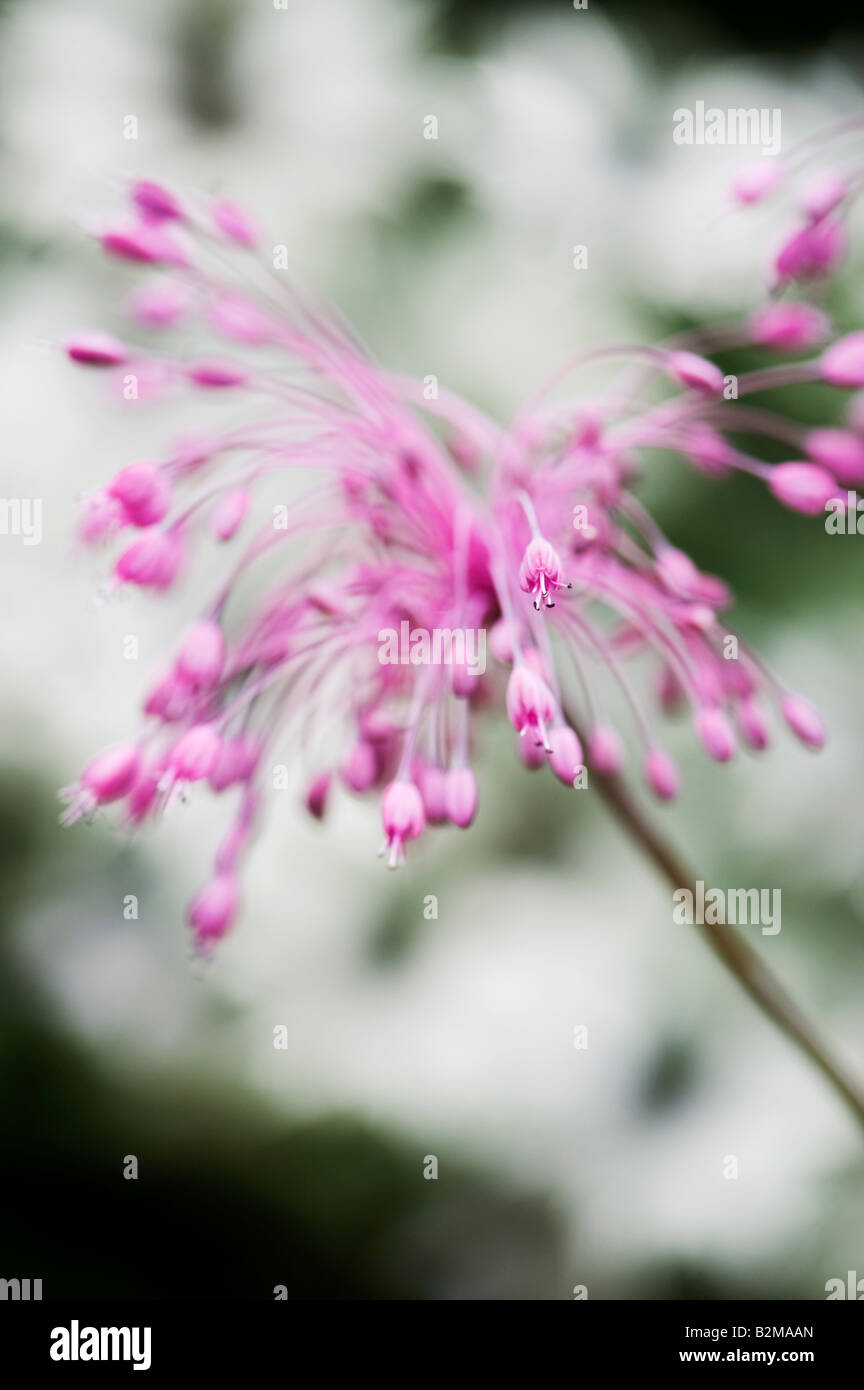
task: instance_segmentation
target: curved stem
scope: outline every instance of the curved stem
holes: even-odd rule
[[[710,947],[763,1011],[815,1064],[850,1108],[860,1123],[864,1126],[864,1090],[832,1056],[807,1018],[761,958],[730,926],[701,924],[699,929]],[[592,778],[617,817],[654,862],[674,888],[693,887],[695,878],[682,864],[674,851],[653,828],[636,805],[620,778],[595,774]]]

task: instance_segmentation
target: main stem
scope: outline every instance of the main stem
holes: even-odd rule
[[[864,1090],[834,1059],[809,1021],[760,957],[735,931],[725,924],[700,924],[699,929],[710,947],[760,1007],[810,1058],[849,1106],[860,1123],[864,1126]],[[619,819],[657,865],[674,888],[695,887],[694,878],[645,818],[618,777],[595,775],[595,781],[604,797]]]

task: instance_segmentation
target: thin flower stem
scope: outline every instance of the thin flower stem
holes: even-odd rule
[[[724,924],[701,924],[699,929],[710,947],[763,1011],[816,1065],[851,1109],[860,1123],[864,1126],[864,1090],[833,1057],[805,1015],[761,958],[732,928]],[[592,779],[612,810],[674,888],[694,887],[694,877],[681,862],[674,851],[655,830],[635,804],[620,778],[595,774]]]

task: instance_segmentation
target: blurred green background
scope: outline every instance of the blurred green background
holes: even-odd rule
[[[506,419],[548,369],[588,345],[649,339],[756,305],[783,216],[729,217],[722,199],[740,150],[674,147],[671,111],[689,103],[781,107],[786,142],[860,107],[861,20],[816,8],[781,26],[750,6],[599,5],[324,0],[277,9],[267,0],[159,0],[145,7],[99,0],[7,0],[0,8],[0,382],[5,493],[44,498],[43,545],[2,537],[0,1045],[0,1277],[43,1278],[44,1297],[267,1298],[282,1284],[292,1299],[567,1299],[583,1284],[592,1298],[822,1298],[826,1280],[864,1267],[861,1134],[805,1061],[762,1019],[693,935],[672,925],[668,890],[594,800],[522,771],[505,728],[485,730],[479,762],[482,816],[470,835],[443,831],[413,849],[405,873],[385,875],[376,860],[376,810],[341,798],[324,828],[306,823],[293,795],[279,794],[250,867],[247,913],[208,968],[188,958],[182,905],[203,874],[221,810],[197,801],[130,845],[105,821],[60,832],[55,794],[94,749],[134,728],[136,694],[177,630],[180,612],[141,600],[96,606],[99,564],[71,553],[75,497],[185,423],[143,408],[136,422],[65,365],[57,345],[73,327],[124,328],[118,305],[130,277],[101,263],[84,231],[135,174],[244,200],[306,280],[341,305],[383,362],[445,383]],[[753,940],[859,1072],[864,1071],[861,676],[861,538],[840,538],[773,505],[744,477],[718,487],[687,473],[679,460],[651,458],[642,493],[669,537],[737,590],[736,624],[788,680],[822,706],[833,736],[816,759],[782,736],[766,758],[709,766],[683,726],[667,738],[688,779],[680,807],[660,813],[665,830],[707,884],[782,887],[783,932]],[[832,293],[841,326],[862,324],[861,250]],[[828,421],[839,402],[819,391],[779,395],[775,404],[801,420]],[[141,663],[122,660],[126,632],[140,635]],[[573,272],[573,244],[589,246],[589,272]],[[439,117],[439,140],[422,140],[425,115]],[[438,921],[423,918],[428,893],[439,897]],[[122,916],[129,893],[140,900],[138,920]],[[122,137],[127,115],[138,117],[138,140]],[[123,1179],[127,1155],[138,1158],[138,1180]]]

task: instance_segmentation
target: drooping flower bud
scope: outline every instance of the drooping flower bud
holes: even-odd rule
[[[186,369],[186,375],[191,382],[204,389],[221,389],[237,387],[245,383],[247,379],[247,373],[242,367],[232,363],[211,361],[193,364]]]
[[[836,268],[846,251],[846,238],[842,223],[828,218],[801,228],[788,239],[776,257],[775,267],[780,284],[788,281],[818,277],[828,274]]]
[[[143,528],[156,524],[163,519],[169,510],[171,499],[171,484],[158,466],[147,462],[141,462],[126,466],[108,484],[108,493],[122,504],[126,519],[133,526]]]
[[[788,726],[800,741],[812,748],[819,749],[824,745],[826,734],[824,725],[818,712],[810,702],[798,695],[784,697],[781,708],[784,719]]]
[[[198,724],[187,730],[168,753],[168,765],[176,780],[187,782],[197,781],[209,777],[214,769],[222,747],[222,741],[214,727],[209,724]]]
[[[722,396],[725,382],[723,374],[717,366],[707,359],[688,351],[675,351],[667,354],[666,362],[670,374],[683,386],[711,396]]]
[[[186,683],[196,689],[206,689],[218,683],[225,663],[226,649],[224,635],[219,624],[211,620],[201,620],[193,625],[186,634],[180,647],[175,665],[177,675]]]
[[[168,328],[177,323],[189,306],[189,295],[171,279],[163,278],[146,284],[131,295],[128,302],[128,310],[136,321],[149,328]]]
[[[706,707],[699,710],[694,721],[697,735],[704,748],[715,761],[722,762],[728,761],[735,755],[735,740],[733,731],[723,710],[716,707]]]
[[[749,321],[749,331],[751,340],[758,345],[788,351],[803,350],[814,347],[826,337],[829,325],[827,317],[822,311],[805,301],[788,300],[774,302],[759,309],[752,314]]]
[[[832,171],[824,171],[815,176],[804,190],[801,201],[801,206],[808,217],[815,221],[822,219],[834,211],[848,197],[849,187],[847,180]]]
[[[478,788],[473,771],[467,767],[456,767],[446,773],[445,798],[447,816],[454,825],[461,828],[469,828],[476,814],[478,802]]]
[[[822,377],[834,386],[861,389],[864,385],[864,331],[857,331],[846,335],[839,339],[824,352],[820,360],[820,372]]]
[[[85,498],[82,502],[77,524],[77,534],[80,540],[88,545],[97,543],[113,535],[126,521],[126,513],[121,504],[106,493],[100,492]]]
[[[114,367],[122,365],[128,360],[129,353],[125,345],[114,337],[106,333],[94,331],[78,334],[66,342],[66,352],[70,359],[80,364],[99,367]]]
[[[551,768],[560,781],[567,786],[572,787],[577,771],[583,764],[583,751],[581,743],[574,730],[565,724],[559,724],[550,731],[551,752],[548,758]]]
[[[211,520],[211,531],[216,538],[226,542],[232,539],[243,523],[250,504],[250,494],[244,489],[237,489],[224,497],[214,510]]]
[[[341,769],[341,776],[344,783],[350,790],[360,793],[366,790],[374,784],[377,774],[377,761],[374,747],[369,741],[360,740],[353,747]]]
[[[588,746],[589,760],[594,770],[604,775],[615,775],[620,771],[624,760],[623,746],[616,730],[610,726],[597,725],[591,733]]]
[[[760,711],[752,700],[742,700],[735,705],[736,720],[742,739],[749,748],[754,751],[762,751],[768,747],[770,741],[768,729]]]
[[[304,799],[306,810],[317,820],[323,820],[325,813],[332,780],[332,774],[326,771],[314,778],[308,787]]]
[[[257,244],[258,236],[246,212],[233,202],[221,201],[214,205],[212,212],[214,222],[219,230],[230,240],[243,247],[252,248]]]
[[[828,471],[844,486],[854,489],[864,484],[864,440],[852,432],[834,428],[822,428],[809,431],[806,440],[806,449],[811,458]]]
[[[671,801],[677,797],[680,786],[680,778],[674,761],[661,748],[651,748],[646,755],[644,765],[644,773],[650,787],[658,798],[665,801]]]
[[[771,468],[768,480],[769,488],[777,499],[791,509],[807,515],[815,515],[823,512],[829,499],[836,495],[837,482],[823,467],[803,462],[788,462],[775,465]]]
[[[783,167],[776,158],[765,157],[740,168],[735,174],[732,184],[732,196],[740,205],[751,205],[757,203],[772,193],[780,183],[783,173]]]
[[[182,558],[182,544],[176,532],[162,530],[155,526],[121,554],[116,563],[115,572],[120,580],[163,591],[170,587],[177,575]]]
[[[191,903],[188,913],[188,920],[195,933],[196,944],[202,949],[225,936],[235,919],[239,904],[239,888],[236,878],[231,874],[218,874],[204,886]]]
[[[91,792],[99,804],[108,803],[121,798],[128,794],[135,782],[140,766],[140,756],[137,748],[129,743],[108,748],[97,754],[86,767],[81,778],[81,784]]]
[[[445,823],[447,819],[446,774],[442,768],[432,764],[422,764],[417,768],[416,779],[423,802],[426,819],[429,824],[438,825]]]
[[[132,200],[137,209],[146,220],[156,222],[179,220],[182,216],[182,209],[177,199],[160,184],[147,180],[139,180],[133,186],[131,192]]]

